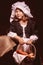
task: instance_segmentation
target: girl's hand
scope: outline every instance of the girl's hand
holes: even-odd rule
[[[32,44],[33,40],[29,40],[28,39],[27,44]]]
[[[29,56],[27,57],[31,58],[35,58],[34,54],[32,53],[31,53],[27,55]]]
[[[19,40],[19,44],[24,44],[24,40],[20,37]]]

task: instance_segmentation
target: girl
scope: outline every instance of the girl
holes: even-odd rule
[[[10,17],[10,24],[11,24],[9,33],[7,35],[16,40],[16,41],[15,40],[16,44],[25,45],[25,43],[29,44],[29,43],[31,44],[34,42],[38,39],[38,36],[36,35],[36,31],[34,25],[35,22],[31,21],[30,18],[33,18],[33,17],[30,11],[30,9],[29,6],[26,5],[25,2],[17,2],[12,5],[12,13],[11,13],[11,17]],[[31,62],[28,62],[27,60],[25,60],[22,62],[21,65],[26,65],[27,64],[28,65],[29,64],[29,65],[32,65],[33,64],[33,62],[31,63]],[[27,55],[27,53],[25,53],[19,50],[19,51],[17,49],[16,54],[18,52],[24,55]],[[30,56],[29,56],[30,58],[33,57],[33,54],[30,54]],[[13,53],[13,57],[15,57],[15,52]],[[26,46],[24,46],[25,48]],[[27,38],[29,38],[27,39]],[[25,40],[25,41],[24,41]],[[18,41],[18,42],[17,41]],[[26,61],[27,61],[27,62]]]

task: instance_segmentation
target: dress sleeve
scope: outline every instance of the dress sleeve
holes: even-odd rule
[[[15,25],[15,24],[11,22],[10,25],[10,30],[8,34],[6,35],[12,37],[13,37],[17,35],[15,28],[16,30]]]
[[[34,40],[32,41],[38,40],[38,32],[36,22],[32,21],[31,24],[31,28],[32,36],[31,34],[30,39]]]

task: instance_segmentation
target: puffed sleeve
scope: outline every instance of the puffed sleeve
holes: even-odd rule
[[[15,28],[16,30],[15,25],[12,21],[10,24],[10,30],[8,34],[7,35],[11,37],[13,37],[17,35]]]
[[[30,39],[32,39],[34,41],[38,39],[38,33],[37,26],[35,21],[31,21],[31,28],[32,36],[31,34]]]

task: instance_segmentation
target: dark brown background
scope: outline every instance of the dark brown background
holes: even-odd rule
[[[27,3],[27,5],[29,5],[32,12],[31,11],[32,15],[33,13],[34,19],[36,22],[38,27],[39,35],[39,47],[40,55],[39,53],[41,60],[42,63],[43,61],[43,17],[42,19],[43,15],[42,16],[43,10],[42,12],[43,9],[42,0],[23,0]],[[18,0],[0,0],[0,35],[6,35],[7,34],[7,30],[8,30],[10,23],[9,25],[9,20],[11,12],[11,5]],[[24,1],[22,0],[20,0],[20,1]]]

